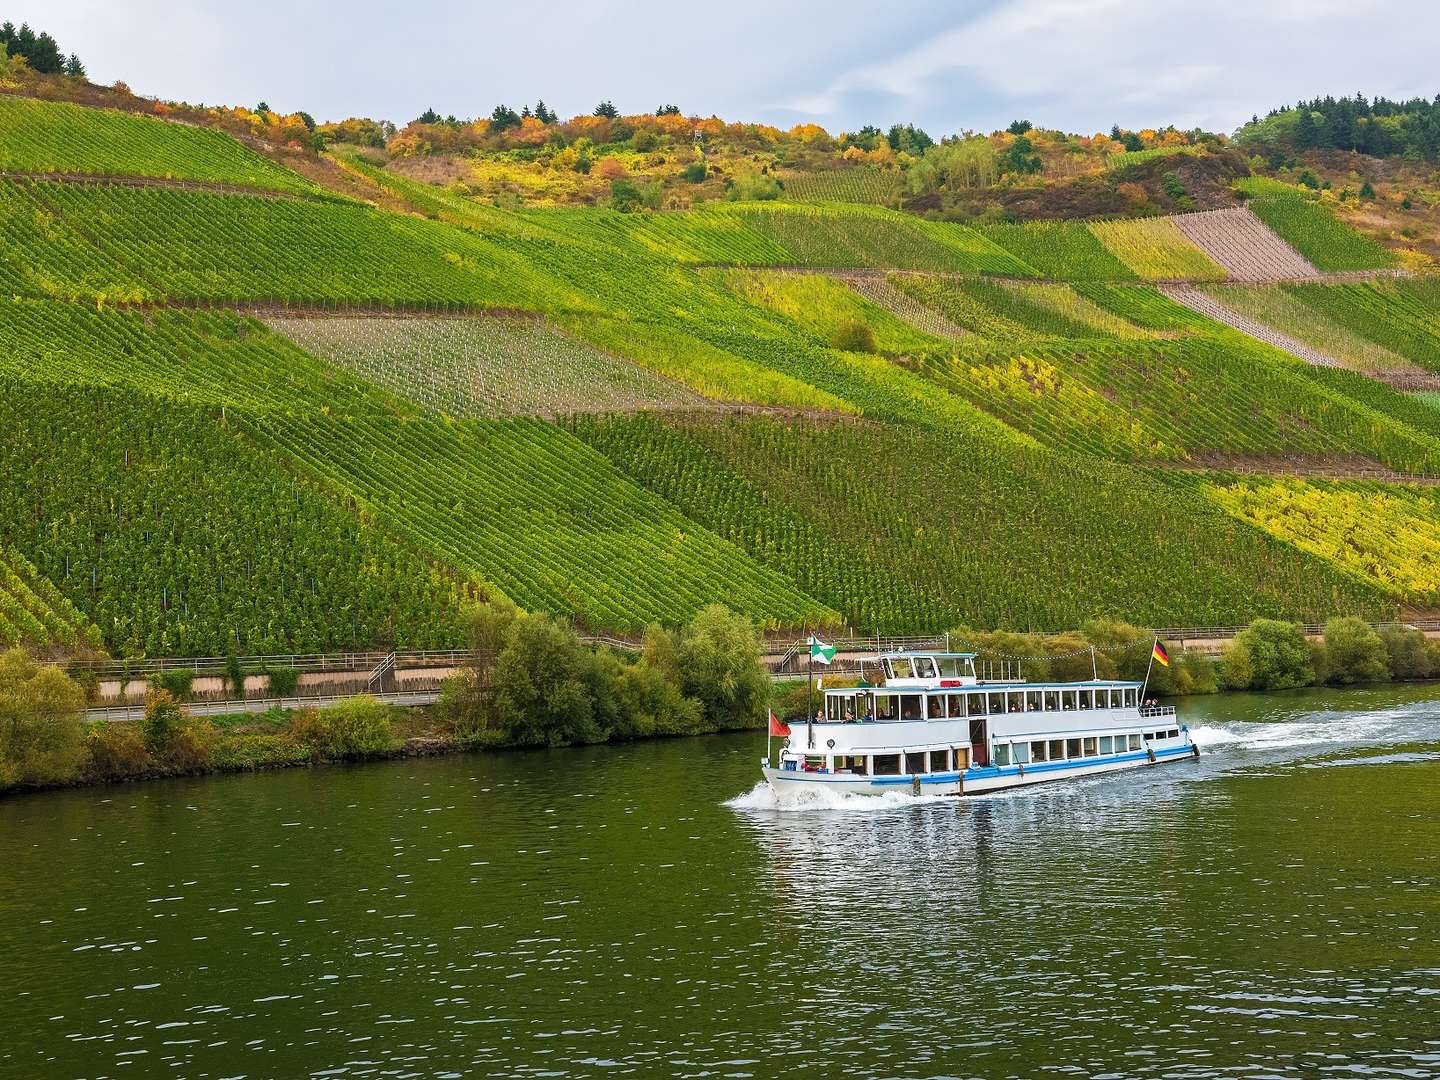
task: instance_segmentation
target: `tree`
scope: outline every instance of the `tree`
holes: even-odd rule
[[[86,750],[81,717],[85,702],[84,690],[56,666],[39,666],[19,648],[0,654],[0,789],[11,786],[63,783],[76,778],[85,759]]]
[[[64,75],[74,78],[85,78],[87,73],[78,55],[72,53],[65,62],[64,67]]]
[[[1029,120],[1015,120],[1006,129],[1008,133],[1017,136],[1025,135],[1034,128],[1032,124]]]
[[[595,116],[613,120],[619,117],[619,110],[608,100],[604,100],[599,103],[593,112]]]
[[[677,105],[671,104],[666,104],[658,107],[655,113],[656,117],[671,116],[681,116],[681,111]]]
[[[701,610],[682,631],[677,656],[684,694],[699,700],[707,720],[713,728],[732,728],[756,725],[765,718],[769,689],[769,676],[760,662],[758,641],[754,627],[745,616],[732,612],[722,604],[712,604]]]
[[[1262,690],[1286,689],[1310,685],[1314,679],[1314,669],[1311,651],[1302,629],[1298,624],[1269,619],[1257,619],[1236,637],[1236,643],[1244,648],[1250,667],[1251,676],[1247,688]]]
[[[1386,648],[1388,669],[1392,679],[1422,679],[1431,677],[1435,671],[1435,656],[1423,631],[1404,627],[1388,627],[1378,632]]]
[[[428,108],[420,116],[415,119],[414,123],[430,125],[440,124],[442,117],[432,108]]]
[[[1324,628],[1324,642],[1329,682],[1341,685],[1382,681],[1389,678],[1388,657],[1384,640],[1366,622],[1354,616],[1329,619]]]
[[[146,748],[151,754],[159,758],[167,757],[173,744],[184,726],[186,715],[184,709],[168,689],[152,689],[147,695],[144,713],[141,723],[141,730]]]
[[[534,117],[544,124],[548,125],[552,125],[556,123],[558,119],[557,115],[547,107],[543,100],[537,101],[534,110]]]
[[[911,124],[901,125],[897,123],[891,127],[887,135],[887,141],[893,151],[915,154],[921,154],[934,145],[934,141],[927,133]]]
[[[519,127],[522,121],[520,115],[506,105],[499,104],[492,110],[491,119],[491,130],[498,132],[511,128]]]
[[[271,113],[272,111],[267,102],[261,101],[255,108],[255,112],[262,115]]]

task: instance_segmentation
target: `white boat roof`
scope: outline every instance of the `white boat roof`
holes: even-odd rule
[[[912,649],[885,652],[877,654],[877,659],[908,658],[920,657],[974,659],[978,654],[971,652],[952,652],[940,650],[918,650]]]
[[[1042,682],[982,682],[960,686],[856,686],[824,689],[825,694],[848,694],[878,691],[898,693],[936,693],[949,694],[965,692],[1011,692],[1046,690],[1110,689],[1139,688],[1143,683],[1132,681],[1091,679],[1082,681]]]

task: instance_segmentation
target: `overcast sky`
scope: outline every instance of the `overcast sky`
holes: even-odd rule
[[[672,101],[687,112],[782,125],[813,120],[836,132],[869,123],[915,122],[936,136],[966,129],[989,131],[1019,117],[1078,133],[1174,124],[1226,131],[1275,105],[1324,93],[1433,97],[1439,90],[1440,3],[1417,0],[1213,0],[1198,5],[1151,0],[798,0],[735,0],[722,4],[674,4],[632,0],[499,4],[438,0],[321,2],[317,0],[0,0],[0,16],[51,31],[66,52],[78,52],[95,82],[124,80],[140,93],[187,101],[253,105],[262,100],[278,111],[306,110],[322,120],[358,115],[406,122],[428,107],[465,117],[488,114],[497,101],[519,106],[542,98],[563,116],[589,111],[604,97],[625,112],[649,111]]]

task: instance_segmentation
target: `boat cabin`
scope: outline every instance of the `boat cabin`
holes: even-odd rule
[[[907,652],[884,653],[878,659],[887,686],[929,688],[972,686],[977,684],[974,653]]]

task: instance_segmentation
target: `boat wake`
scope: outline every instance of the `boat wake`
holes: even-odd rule
[[[726,801],[724,805],[733,809],[752,811],[793,812],[822,811],[873,812],[933,803],[956,803],[955,796],[931,795],[913,795],[908,787],[876,795],[833,791],[818,785],[791,796],[781,797],[764,781],[760,781],[749,791]]]
[[[1414,713],[1404,709],[1388,709],[1372,712],[1314,714],[1301,720],[1268,722],[1235,722],[1219,725],[1203,725],[1189,729],[1191,736],[1203,751],[1224,748],[1251,750],[1280,750],[1391,743],[1415,737]]]

